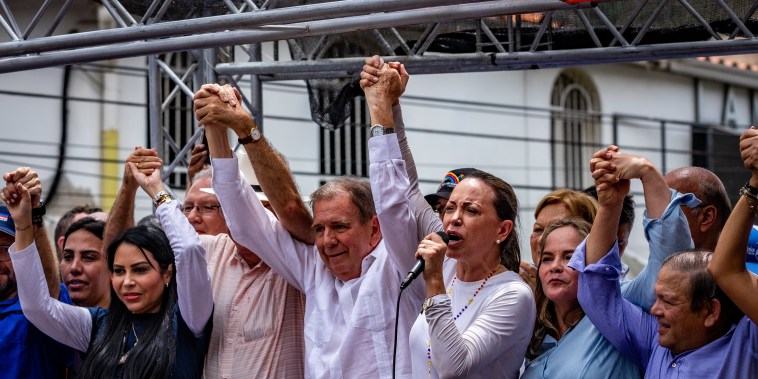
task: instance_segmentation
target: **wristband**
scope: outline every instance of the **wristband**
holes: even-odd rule
[[[32,222],[35,226],[40,227],[42,227],[44,223],[44,219],[43,217],[46,213],[46,207],[44,201],[40,200],[40,205],[37,207],[32,209]]]

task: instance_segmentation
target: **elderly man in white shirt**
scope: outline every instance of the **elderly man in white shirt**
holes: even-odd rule
[[[395,307],[401,281],[415,261],[414,252],[386,246],[382,239],[380,224],[383,219],[394,220],[397,212],[408,213],[409,209],[398,205],[403,194],[391,192],[390,185],[372,197],[368,181],[350,177],[338,178],[322,186],[311,195],[313,218],[303,204],[290,172],[273,169],[280,166],[269,162],[283,159],[260,133],[250,115],[240,107],[224,102],[220,97],[223,93],[217,85],[205,85],[195,96],[195,108],[198,121],[205,126],[214,174],[213,187],[225,212],[227,224],[235,241],[252,250],[277,273],[306,295],[305,324],[306,378],[391,378],[392,372]],[[423,280],[419,280],[408,287],[401,299],[398,327],[397,378],[411,378],[408,335],[424,298]],[[279,219],[265,209],[252,190],[240,177],[237,160],[229,146],[226,128],[230,128],[236,133],[250,158],[261,186]],[[415,225],[406,232],[415,233]]]

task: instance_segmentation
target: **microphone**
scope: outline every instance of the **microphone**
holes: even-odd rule
[[[423,258],[419,257],[414,265],[410,270],[407,277],[405,279],[401,284],[400,287],[401,290],[405,289],[407,286],[423,272],[425,266],[425,262]],[[449,236],[443,231],[439,231],[435,233],[437,233],[441,238],[446,245],[449,243]]]

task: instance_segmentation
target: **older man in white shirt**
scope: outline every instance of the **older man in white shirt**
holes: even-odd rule
[[[381,236],[380,223],[382,219],[396,219],[394,212],[410,212],[407,208],[395,206],[401,194],[391,193],[391,186],[386,186],[387,193],[374,193],[373,199],[368,181],[349,177],[334,179],[311,194],[313,217],[306,210],[289,171],[274,170],[282,158],[261,134],[249,114],[241,108],[222,101],[217,95],[219,87],[206,85],[195,96],[195,109],[199,122],[205,126],[214,171],[213,186],[224,210],[228,226],[235,241],[253,251],[276,272],[306,295],[305,324],[306,378],[392,378],[393,344],[396,300],[400,290],[400,283],[415,260],[414,252],[385,246]],[[411,378],[408,336],[424,297],[423,281],[417,280],[402,294],[398,319],[397,378]],[[265,209],[252,190],[240,177],[237,159],[228,145],[227,126],[238,135],[253,164],[260,183],[279,219]]]

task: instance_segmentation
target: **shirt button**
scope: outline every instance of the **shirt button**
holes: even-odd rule
[[[606,272],[610,271],[610,270],[607,266],[605,269]]]
[[[234,306],[233,309],[234,310],[236,311],[240,308],[238,306]]]
[[[228,375],[225,374],[221,377],[225,378],[228,378]]]
[[[234,341],[230,338],[227,340],[229,344],[232,344],[233,342]]]
[[[676,366],[677,368],[677,363],[675,362],[674,361],[671,365],[671,367],[675,368]]]

